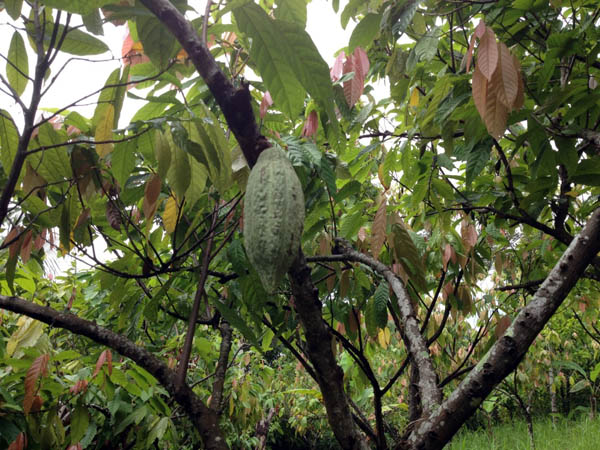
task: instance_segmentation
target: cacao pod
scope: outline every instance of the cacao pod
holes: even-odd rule
[[[265,289],[269,293],[273,294],[298,254],[305,216],[304,199],[301,183],[285,153],[280,149],[271,147],[261,153],[249,176],[246,189],[244,208],[244,243],[249,260],[257,272]]]

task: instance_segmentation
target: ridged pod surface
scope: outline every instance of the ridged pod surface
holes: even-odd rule
[[[273,294],[298,254],[303,227],[305,214],[302,186],[286,154],[280,149],[271,147],[261,153],[249,176],[246,189],[244,208],[244,243],[249,260],[257,272],[267,292]]]

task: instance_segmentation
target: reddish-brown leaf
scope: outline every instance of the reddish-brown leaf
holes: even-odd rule
[[[340,79],[343,74],[343,71],[345,55],[344,51],[341,51],[336,58],[334,62],[333,66],[330,71],[330,76],[332,81],[334,82]]]
[[[143,209],[144,215],[147,220],[154,216],[157,206],[157,202],[160,192],[161,186],[161,182],[160,178],[158,174],[152,174],[146,184],[145,188],[145,192],[143,204]]]
[[[350,287],[349,273],[350,272],[346,270],[341,273],[339,291],[340,298],[344,299],[347,295]]]
[[[503,135],[506,129],[506,125],[509,112],[508,108],[499,100],[498,92],[501,88],[501,83],[498,71],[492,76],[492,80],[488,85],[486,100],[484,121],[487,129],[490,135],[498,140]]]
[[[87,206],[80,214],[77,220],[73,229],[76,229],[85,223],[91,216],[91,209]]]
[[[354,68],[353,62],[353,58],[351,55],[345,62],[343,68],[343,73],[346,74],[354,71],[354,76],[349,80],[344,81],[343,86],[344,95],[347,102],[350,108],[357,102],[360,97],[362,93],[363,87],[361,80]]]
[[[268,109],[273,103],[273,101],[269,92],[270,91],[266,91],[263,96],[260,106],[260,118],[263,119],[266,115]]]
[[[368,73],[370,65],[368,57],[366,52],[360,47],[356,47],[353,53],[353,59],[354,69],[356,73],[358,73],[364,84],[364,81]]]
[[[24,393],[23,406],[25,414],[28,414],[31,410],[37,390],[37,383],[39,379],[47,374],[47,367],[49,359],[49,354],[42,354],[33,361],[26,374],[24,385]]]
[[[484,76],[479,69],[478,65],[473,72],[472,83],[472,91],[474,103],[483,121],[485,121],[486,101],[488,85],[488,81]]]
[[[487,28],[483,20],[480,20],[474,31],[474,36],[475,36],[480,39],[482,38]]]
[[[374,218],[371,230],[371,250],[372,256],[377,260],[386,239],[387,217],[387,198],[383,197]]]
[[[455,261],[456,259],[456,255],[452,246],[448,243],[447,243],[444,248],[443,257],[443,270],[446,271],[447,269],[448,262],[451,260]]]
[[[497,70],[499,74],[500,86],[498,90],[498,98],[509,110],[513,108],[518,92],[519,83],[518,80],[519,74],[516,67],[515,67],[513,58],[507,46],[502,42],[498,42],[498,52],[499,56]]]
[[[28,230],[24,235],[22,245],[20,251],[20,255],[23,263],[26,264],[30,257],[33,245],[33,234],[32,230]]]
[[[481,38],[485,32],[486,27],[484,21],[480,20],[479,24],[477,26],[474,31],[474,33],[471,38],[467,53],[465,57],[466,59],[466,69],[467,73],[470,69],[470,67],[472,60],[473,52],[476,41],[476,39],[481,39]]]
[[[442,296],[444,300],[446,300],[450,294],[451,295],[454,291],[454,286],[452,282],[447,282],[443,287],[442,292]]]
[[[108,356],[107,355],[108,350],[104,350],[100,355],[97,361],[95,369],[93,373],[92,378],[96,378],[95,377],[99,372],[104,364],[107,360]]]
[[[83,448],[80,442],[79,442],[75,444],[71,444],[67,449],[68,450],[82,450]]]
[[[21,431],[17,436],[14,441],[10,444],[7,450],[24,450],[27,446],[27,438],[25,433]]]
[[[328,234],[327,233],[323,233],[320,238],[319,241],[319,251],[318,255],[320,256],[327,255],[331,253],[331,240]]]
[[[109,200],[106,205],[106,214],[107,220],[111,227],[115,230],[120,231],[121,223],[122,223],[121,216],[119,208],[115,205],[113,201]]]
[[[477,242],[478,238],[477,232],[473,224],[464,220],[463,220],[461,224],[461,235],[463,243],[467,252],[474,247]]]
[[[505,332],[511,323],[511,319],[509,315],[505,315],[497,321],[495,332],[494,331],[496,338],[500,338]]]
[[[520,63],[518,59],[515,55],[512,55],[514,65],[516,69],[518,82],[518,90],[516,98],[513,104],[513,109],[518,110],[522,108],[524,103],[524,83],[522,75],[521,67]]]
[[[23,180],[23,191],[26,196],[31,194],[35,191],[46,186],[47,183],[45,179],[38,174],[31,166],[28,162],[26,168],[25,174]]]
[[[2,247],[9,246],[9,258],[15,258],[19,252],[20,247],[19,243],[20,239],[16,239],[20,232],[20,227],[13,227],[7,235],[3,242]]]
[[[112,367],[113,369],[112,360],[112,353],[110,349],[106,349],[108,350],[105,350],[106,354],[107,372],[108,371],[109,376],[112,375]]]
[[[308,137],[315,135],[318,129],[318,113],[314,110],[309,113],[309,116],[307,117],[302,130],[301,136]]]
[[[360,325],[360,311],[355,309],[356,308],[352,308],[349,310],[348,317],[348,324],[350,332],[354,334],[357,332]]]
[[[71,295],[67,304],[66,309],[69,310],[70,310],[76,297],[76,293],[77,293],[76,287],[73,287],[72,290]]]
[[[30,411],[30,412],[34,413],[40,411],[43,405],[43,400],[41,396],[39,395],[35,395],[33,399],[32,405]]]
[[[496,69],[498,62],[498,47],[496,41],[495,35],[491,28],[487,27],[480,40],[478,48],[478,54],[477,65],[482,73],[488,81],[492,79],[492,76]]]

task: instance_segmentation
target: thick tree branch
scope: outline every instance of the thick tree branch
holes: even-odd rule
[[[441,392],[437,386],[437,378],[425,339],[421,333],[417,317],[405,287],[396,275],[387,266],[371,257],[356,251],[348,246],[348,243],[341,239],[336,239],[337,250],[353,260],[367,265],[380,274],[387,280],[397,298],[400,313],[402,317],[409,355],[419,371],[419,380],[418,384],[424,413],[427,414],[433,411],[441,402]]]
[[[164,24],[177,39],[188,54],[190,59],[206,83],[220,107],[229,126],[237,140],[250,167],[254,165],[261,151],[271,145],[260,134],[254,115],[252,107],[252,100],[247,86],[236,88],[220,69],[216,61],[208,49],[203,43],[201,38],[191,24],[173,4],[167,0],[140,0],[144,5]]]
[[[367,445],[360,435],[354,424],[353,419],[343,385],[343,371],[338,365],[331,349],[331,336],[322,318],[322,304],[318,297],[318,290],[312,283],[310,269],[307,265],[303,254],[299,250],[299,255],[289,272],[290,281],[295,300],[295,308],[305,333],[305,337],[307,341],[307,353],[315,370],[316,380],[320,388],[326,408],[329,422],[336,437],[342,448],[350,450],[367,449]]]
[[[215,372],[215,378],[213,385],[209,407],[218,414],[220,414],[222,407],[223,391],[228,364],[229,354],[231,350],[232,342],[232,337],[233,331],[228,321],[222,320],[220,327],[221,339],[220,350]]]
[[[114,349],[122,355],[131,359],[154,376],[169,393],[183,408],[198,431],[206,448],[215,450],[228,449],[227,445],[219,427],[217,414],[206,406],[187,384],[178,386],[176,382],[176,373],[172,370],[166,364],[151,353],[130,341],[125,337],[95,323],[65,312],[59,312],[53,309],[16,297],[9,297],[0,295],[0,308],[30,317],[55,327],[66,329],[75,334],[87,337],[96,342]]]
[[[585,227],[574,239],[535,294],[531,302],[522,309],[505,333],[459,386],[433,414],[418,424],[401,448],[440,449],[446,444],[460,427],[474,412],[491,391],[509,374],[515,369],[536,337],[566,297],[600,249],[600,209],[597,209],[592,215]]]

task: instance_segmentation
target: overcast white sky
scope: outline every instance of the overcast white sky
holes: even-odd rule
[[[110,73],[120,65],[121,50],[123,41],[128,32],[125,26],[116,27],[109,24],[104,27],[106,36],[100,38],[110,47],[111,52],[92,58],[104,62],[95,62],[72,60],[59,76],[51,89],[42,101],[40,108],[54,108],[67,105],[101,87]],[[341,28],[339,15],[334,12],[330,1],[322,0],[313,0],[308,5],[307,30],[325,61],[331,66],[336,52],[347,45],[354,25],[351,20],[345,30]],[[13,29],[7,24],[8,16],[3,11],[0,15],[0,52],[6,56]],[[18,124],[22,124],[22,113],[10,98],[0,92],[0,107],[8,110]],[[129,119],[143,103],[130,99],[126,99],[122,115],[121,126],[125,125]],[[85,101],[91,106],[75,109],[88,118],[93,113],[95,97]],[[70,56],[62,54],[52,66],[52,75],[56,74],[60,66],[68,60]],[[195,2],[196,11],[204,11],[205,1]],[[29,50],[30,74],[33,70],[33,52]],[[5,62],[1,61],[0,70],[5,74]],[[339,13],[348,1],[341,1]],[[23,97],[28,100],[28,90]]]

